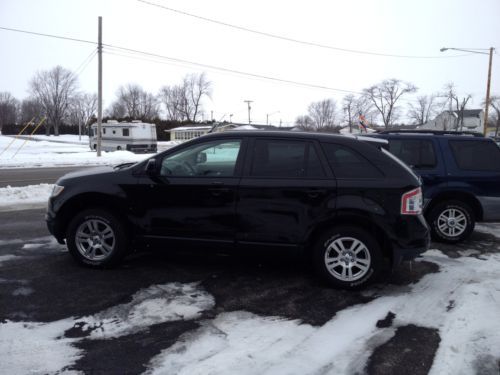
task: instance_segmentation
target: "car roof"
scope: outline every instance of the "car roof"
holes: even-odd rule
[[[441,131],[424,131],[419,131],[386,131],[375,133],[369,134],[368,137],[389,138],[428,138],[430,137],[438,139],[440,138],[453,139],[457,140],[460,139],[464,139],[482,141],[489,141],[491,138],[485,137],[480,133],[472,132],[463,132]]]
[[[230,130],[232,131],[209,133],[203,137],[210,137],[244,137],[249,136],[263,138],[298,138],[325,141],[331,141],[346,142],[350,143],[358,141],[366,141],[372,143],[388,143],[379,139],[364,136],[349,134],[337,134],[299,131],[250,130]]]

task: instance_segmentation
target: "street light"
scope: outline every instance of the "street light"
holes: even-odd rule
[[[280,111],[276,111],[268,114],[266,114],[266,125],[269,125],[269,116],[279,113],[280,113]]]
[[[448,48],[444,47],[439,50],[442,52],[449,50],[453,50],[473,53],[489,55],[489,59],[488,76],[487,80],[486,99],[485,111],[484,128],[483,133],[485,137],[487,134],[488,116],[490,97],[491,71],[492,67],[492,57],[494,49],[492,46],[488,49],[470,49],[452,48]],[[489,53],[480,51],[489,51]]]

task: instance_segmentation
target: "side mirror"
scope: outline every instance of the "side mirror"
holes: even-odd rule
[[[197,154],[196,161],[197,164],[204,163],[206,163],[207,159],[207,154],[205,152],[201,152]]]
[[[153,158],[148,160],[146,165],[145,168],[145,172],[149,175],[155,174],[157,169],[156,159]]]

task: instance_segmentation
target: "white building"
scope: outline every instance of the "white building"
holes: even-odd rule
[[[175,128],[169,130],[171,137],[171,141],[186,141],[191,139],[196,138],[209,133],[213,126],[183,126]]]
[[[463,110],[463,124],[460,120],[460,111],[445,111],[440,114],[434,119],[420,126],[419,129],[439,130],[450,131],[466,131],[483,132],[484,124],[484,111],[480,109]]]

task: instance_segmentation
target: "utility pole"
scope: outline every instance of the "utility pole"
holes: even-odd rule
[[[489,52],[489,60],[488,77],[487,81],[486,102],[485,110],[484,127],[484,133],[483,131],[484,136],[487,136],[488,118],[489,111],[490,97],[491,74],[492,66],[492,57],[494,49],[493,47],[490,47]]]
[[[215,111],[211,110],[211,119],[212,123],[214,121],[213,112]]]
[[[230,116],[230,123],[232,123],[232,120],[233,114],[228,115]]]
[[[102,128],[102,18],[100,15],[98,18],[98,95],[97,132],[97,157],[101,157],[101,142],[102,134],[101,136]]]
[[[243,101],[246,103],[247,103],[248,109],[248,123],[250,126],[251,122],[251,106],[250,104],[254,101],[248,100]]]

